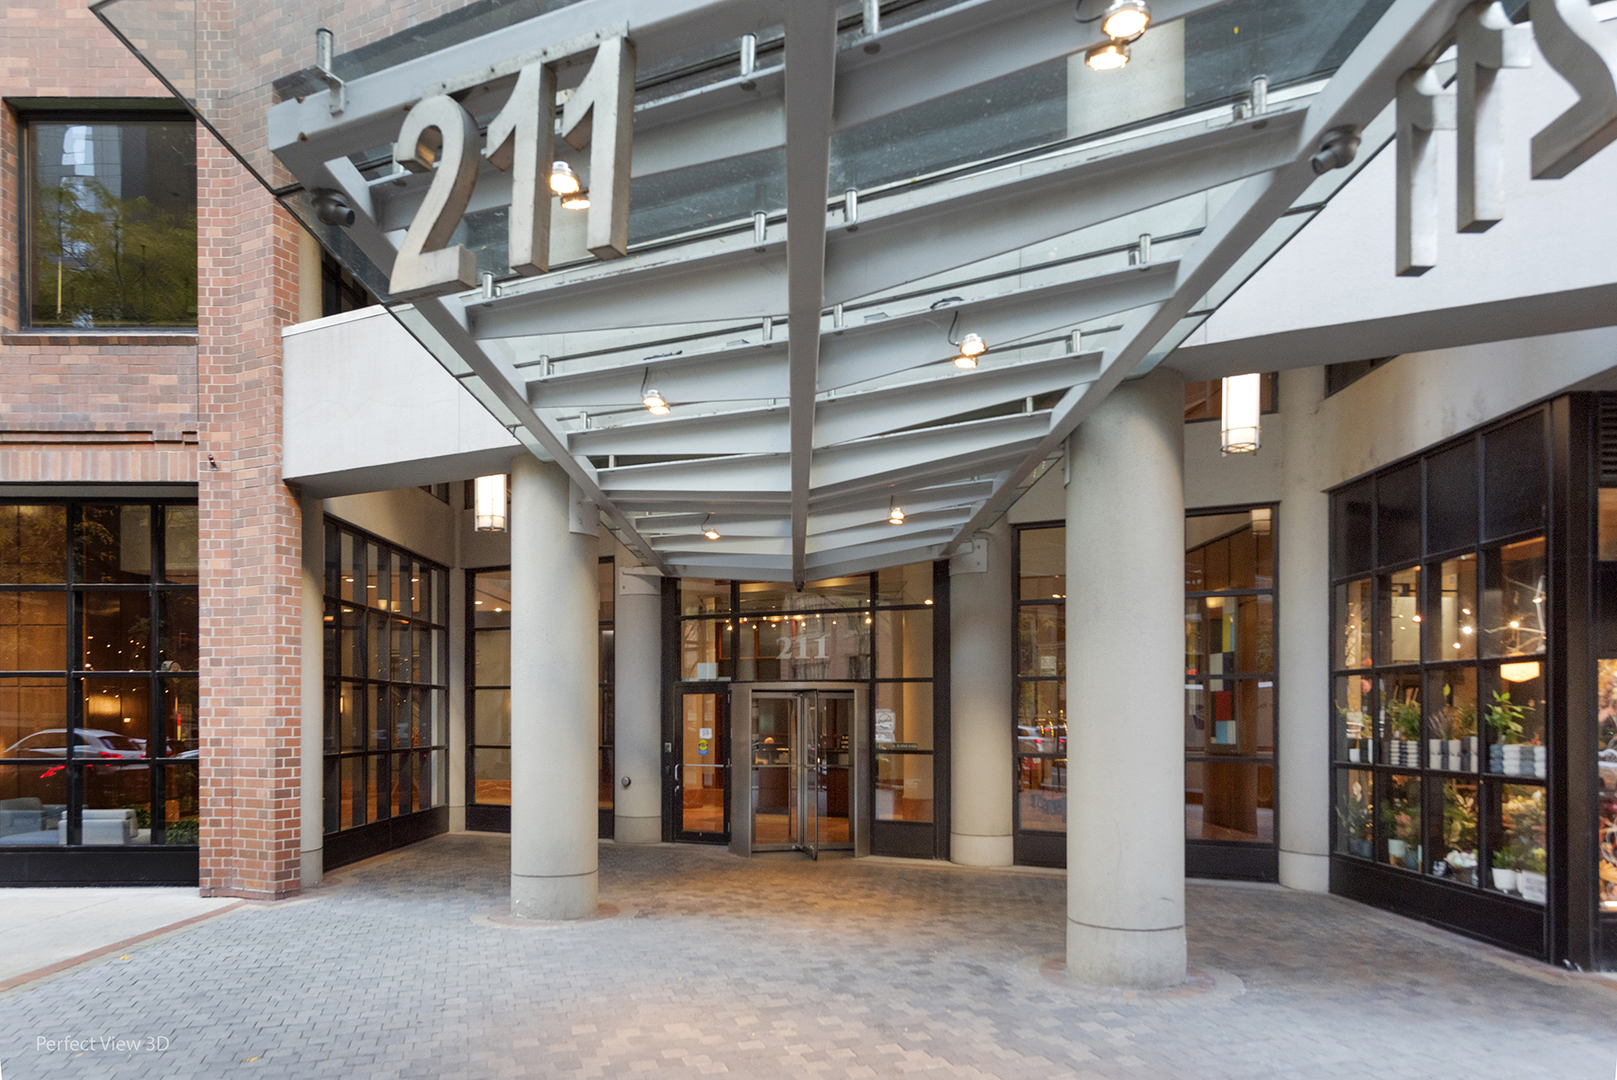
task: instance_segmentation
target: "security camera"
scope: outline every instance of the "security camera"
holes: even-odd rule
[[[1360,143],[1360,138],[1355,127],[1348,126],[1334,129],[1327,133],[1322,140],[1320,148],[1311,158],[1312,171],[1318,176],[1335,169],[1345,167],[1353,161]]]
[[[341,227],[352,226],[355,220],[355,213],[347,204],[344,198],[338,192],[330,190],[316,190],[311,193],[311,200],[317,220],[326,225]]]

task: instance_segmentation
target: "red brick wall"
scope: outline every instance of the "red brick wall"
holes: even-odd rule
[[[200,325],[196,335],[168,334],[160,344],[95,334],[48,339],[23,327],[16,178],[20,167],[17,112],[0,108],[0,482],[197,482],[201,511],[202,888],[205,894],[271,898],[296,893],[299,879],[300,529],[297,504],[280,478],[281,420],[280,328],[296,318],[296,242],[291,221],[206,131],[198,130]],[[0,97],[166,97],[166,91],[77,0],[41,0],[33,4],[0,6]]]
[[[241,166],[209,137],[199,138],[199,223],[202,281],[198,405],[201,427],[199,482],[202,573],[201,614],[203,748],[201,884],[204,894],[272,898],[297,893],[300,874],[300,780],[301,528],[298,504],[281,478],[281,328],[297,319],[295,225]]]

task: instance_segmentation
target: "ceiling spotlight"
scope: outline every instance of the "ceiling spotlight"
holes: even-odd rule
[[[550,188],[555,195],[566,196],[581,192],[583,188],[582,182],[577,174],[567,162],[558,160],[553,163],[549,181]]]
[[[1088,49],[1084,55],[1084,63],[1094,71],[1118,70],[1126,66],[1129,61],[1130,56],[1127,44],[1120,42],[1109,42]]]
[[[703,535],[710,540],[716,540],[721,538],[721,534],[709,524],[711,514],[704,518],[703,527]]]
[[[590,198],[587,190],[581,189],[571,194],[561,195],[560,204],[564,209],[577,210],[588,209],[590,205]]]
[[[654,415],[666,415],[671,411],[665,399],[654,389],[647,389],[643,398],[643,405]]]
[[[978,365],[975,355],[971,355],[963,352],[952,360],[956,367],[962,369],[975,369]]]
[[[1128,42],[1134,40],[1144,33],[1152,20],[1146,0],[1113,0],[1102,17],[1101,31],[1116,42]]]
[[[895,504],[890,507],[889,523],[895,525],[899,525],[903,523],[905,519],[905,514],[902,508]]]

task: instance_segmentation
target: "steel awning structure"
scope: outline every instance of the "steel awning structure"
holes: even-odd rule
[[[528,449],[562,466],[628,546],[668,574],[798,582],[948,556],[994,519],[1058,456],[1067,437],[1122,380],[1154,368],[1394,134],[1388,111],[1399,75],[1436,57],[1465,0],[1153,0],[1152,35],[1184,41],[1182,67],[1124,69],[1140,99],[1109,124],[1087,97],[1104,77],[1072,59],[1104,39],[1094,24],[1075,21],[1073,0],[929,0],[840,6],[827,0],[486,0],[429,20],[425,0],[389,5],[313,4],[261,29],[245,1],[104,0],[93,8]],[[502,260],[512,175],[482,161],[458,237],[494,283],[406,303],[387,300],[388,275],[433,178],[392,164],[403,115],[429,92],[448,91],[483,126],[507,102],[521,58],[576,50],[554,64],[560,100],[585,74],[590,46],[626,34],[637,56],[627,254],[599,260],[584,248],[582,216],[555,211],[548,273],[515,275]],[[1354,164],[1317,177],[1309,163],[1327,137],[1346,127],[1364,138]],[[356,214],[351,227],[320,223],[309,195],[337,191]],[[956,368],[954,342],[970,331],[990,345],[975,370]],[[328,68],[313,67],[316,27],[332,27],[339,52]],[[1150,107],[1162,79],[1185,83],[1163,110]],[[654,417],[640,401],[654,387],[672,410]],[[587,169],[588,157],[555,142],[561,156]],[[1247,20],[1247,42],[1216,36]],[[756,66],[742,60],[744,34],[755,41]]]

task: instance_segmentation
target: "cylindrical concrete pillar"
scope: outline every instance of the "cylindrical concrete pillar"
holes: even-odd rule
[[[303,497],[300,502],[303,538],[301,569],[302,580],[300,781],[301,885],[307,889],[319,884],[323,876],[324,788],[324,602],[323,598],[325,551],[323,500]]]
[[[1069,439],[1067,505],[1067,650],[1069,761],[1067,964],[1072,977],[1095,986],[1161,989],[1185,979],[1183,753],[1183,380],[1177,373],[1161,370],[1118,387]]]
[[[1014,639],[1011,552],[1011,528],[1004,518],[974,538],[985,542],[985,553],[970,548],[951,562],[950,591],[951,796],[950,859],[956,863],[978,866],[1007,866],[1013,863],[1013,743]]]
[[[1329,500],[1320,488],[1315,455],[1316,426],[1311,422],[1323,399],[1324,368],[1285,371],[1279,379],[1280,415],[1283,424],[1282,499],[1276,521],[1278,576],[1285,594],[1279,606],[1278,801],[1280,812],[1279,877],[1284,886],[1323,893],[1329,890],[1329,827],[1330,803],[1328,726],[1331,718],[1328,623],[1323,614],[1329,610]]]
[[[616,787],[614,805],[614,838],[617,843],[634,844],[658,843],[662,836],[661,739],[661,578],[652,571],[636,572],[632,567],[620,570],[614,620],[615,662],[615,745]]]
[[[570,531],[570,481],[560,468],[522,453],[512,463],[511,558],[512,617],[511,622],[511,911],[517,917],[550,920],[580,918],[595,913],[597,901],[598,590],[596,537]]]

